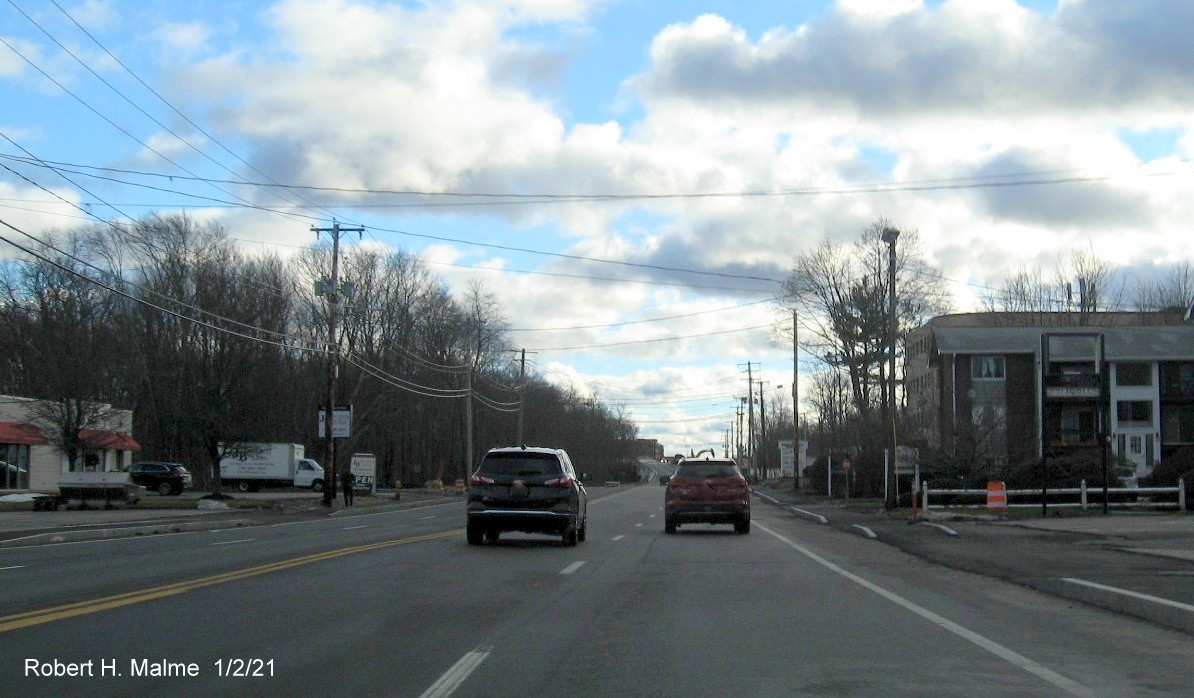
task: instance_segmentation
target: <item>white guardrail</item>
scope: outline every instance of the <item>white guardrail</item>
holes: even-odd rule
[[[1155,501],[1146,496],[1137,497],[1135,501],[1108,501],[1108,507],[1121,508],[1174,508],[1183,512],[1188,512],[1184,481],[1179,479],[1177,487],[1107,488],[1108,496],[1125,494],[1134,495],[1177,494],[1177,501]],[[987,508],[986,499],[988,489],[944,489],[930,488],[927,482],[922,482],[922,500],[924,510],[952,508]],[[1048,497],[1080,495],[1078,502],[1048,502],[1048,507],[1087,509],[1090,505],[1090,494],[1101,495],[1095,498],[1101,507],[1103,487],[1088,488],[1085,479],[1078,488],[1050,488],[1046,490]],[[1041,488],[1029,489],[1006,489],[1006,508],[1021,508],[1040,507]],[[983,497],[983,503],[955,503],[931,505],[931,496],[960,496]],[[1012,503],[1012,497],[1035,497],[1037,501],[1032,503]]]

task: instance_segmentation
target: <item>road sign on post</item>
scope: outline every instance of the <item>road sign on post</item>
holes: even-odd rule
[[[352,423],[352,405],[336,405],[333,412],[332,433],[333,438],[349,438],[351,435]],[[322,405],[318,411],[318,437],[325,438],[326,410]]]

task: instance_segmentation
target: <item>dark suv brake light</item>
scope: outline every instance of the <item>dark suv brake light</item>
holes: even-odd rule
[[[475,486],[496,484],[494,480],[479,474],[474,474],[470,479],[470,484]]]
[[[570,476],[565,475],[560,477],[551,479],[544,482],[544,486],[551,487],[571,487],[573,480]]]

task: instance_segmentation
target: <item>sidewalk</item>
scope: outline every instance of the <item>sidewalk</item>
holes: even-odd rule
[[[1171,512],[1153,512],[1129,510],[1113,510],[1105,516],[1097,508],[1084,513],[1054,509],[1049,517],[1029,516],[1006,517],[988,514],[980,510],[932,511],[928,514],[920,513],[921,520],[946,524],[954,522],[983,526],[1007,527],[1048,533],[1075,534],[1097,538],[1109,548],[1129,552],[1194,562],[1194,515]],[[844,520],[854,523],[869,521],[876,523],[895,523],[912,521],[912,511],[906,507],[886,512],[880,499],[852,500],[831,499],[792,490],[788,481],[781,483],[765,483],[755,488],[759,494],[776,500],[788,507],[796,507],[799,511],[789,510],[807,519],[831,525]]]
[[[374,496],[356,496],[354,507],[346,508],[338,498],[330,509],[323,506],[321,494],[305,492],[269,492],[232,495],[236,505],[227,509],[199,509],[197,505],[204,493],[187,493],[181,497],[146,497],[141,504],[129,508],[37,511],[18,505],[7,506],[0,510],[0,547],[103,539],[255,525],[322,516],[342,516],[356,513],[411,508],[461,500],[457,495],[412,489],[403,490],[401,500],[394,500],[392,491]],[[193,507],[186,507],[187,501],[194,501]]]

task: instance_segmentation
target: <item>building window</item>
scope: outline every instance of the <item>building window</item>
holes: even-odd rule
[[[1003,380],[1005,376],[1004,356],[973,356],[971,359],[971,378],[974,380]]]
[[[1123,387],[1139,387],[1152,385],[1152,369],[1150,364],[1144,363],[1121,363],[1116,366],[1116,385]]]
[[[1116,401],[1117,416],[1119,427],[1151,427],[1153,423],[1152,416],[1153,403],[1149,401]]]
[[[1167,362],[1160,365],[1161,391],[1162,395],[1168,397],[1194,397],[1194,363],[1186,362],[1179,363],[1175,362]]]
[[[1162,417],[1162,444],[1169,445],[1189,444],[1194,443],[1194,404],[1164,406]]]
[[[0,444],[0,489],[29,489],[29,446],[22,444]]]

